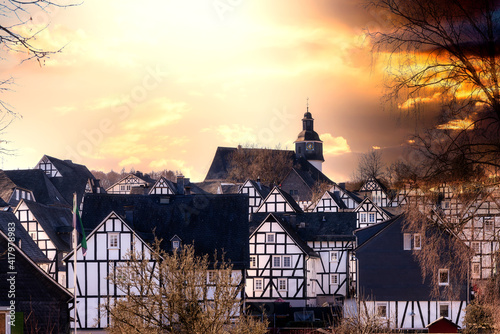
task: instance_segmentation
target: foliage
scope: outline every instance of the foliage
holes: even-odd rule
[[[466,306],[466,313],[464,318],[464,322],[465,328],[462,332],[468,334],[473,334],[480,333],[484,330],[491,330],[493,327],[493,319],[491,311],[484,305],[476,301],[475,301]]]
[[[335,334],[350,334],[352,333],[367,334],[395,332],[389,328],[393,327],[387,319],[378,316],[369,310],[366,303],[366,299],[360,297],[357,307],[353,305],[344,305],[344,315],[337,327],[333,328],[331,332]]]
[[[398,103],[398,109],[404,114],[414,113],[416,119],[428,119],[427,130],[418,132],[412,140],[412,146],[418,153],[413,161],[419,163],[420,174],[428,178],[451,179],[462,179],[500,167],[500,103],[498,38],[500,19],[497,14],[498,2],[491,0],[472,1],[468,0],[437,1],[433,0],[367,0],[367,6],[384,16],[385,27],[370,33],[376,54],[387,56],[387,98]],[[427,109],[422,108],[425,103]]]
[[[109,312],[111,323],[108,333],[197,333],[266,333],[267,324],[246,316],[242,311],[242,301],[240,297],[243,288],[240,275],[235,274],[230,263],[224,260],[209,261],[208,254],[202,257],[196,256],[192,245],[186,245],[168,255],[160,246],[160,241],[156,240],[151,255],[132,253],[125,266],[115,267],[109,278],[123,296],[109,300],[104,306],[104,313]]]
[[[370,178],[374,178],[378,179],[384,177],[384,173],[383,168],[384,168],[384,164],[382,160],[382,154],[380,150],[373,149],[368,152],[361,155],[358,160],[358,164],[356,172],[354,179],[359,180],[365,181]]]
[[[293,151],[281,150],[278,146],[274,149],[264,148],[247,147],[243,148],[239,146],[237,150],[231,154],[229,161],[228,178],[235,182],[243,182],[249,179],[255,180],[260,179],[262,183],[271,187],[279,184],[287,175],[293,166]]]
[[[95,178],[100,180],[100,184],[103,188],[107,189],[108,188],[120,180],[124,177],[124,170],[122,174],[115,172],[112,170],[107,173],[100,171],[92,170],[91,172]],[[151,178],[156,180],[163,176],[172,181],[176,183],[176,173],[170,170],[165,169],[161,171],[152,171],[146,174]],[[135,173],[140,173],[139,171]]]

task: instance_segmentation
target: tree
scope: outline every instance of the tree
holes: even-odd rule
[[[500,71],[498,42],[499,38],[500,19],[497,14],[498,2],[490,0],[454,0],[446,1],[424,0],[367,0],[369,8],[383,15],[387,26],[378,31],[370,32],[375,53],[388,55],[387,78],[388,98],[396,100],[404,95],[404,101],[399,100],[399,110],[421,113],[423,103],[433,102],[438,111],[438,117],[427,131],[415,134],[412,146],[422,154],[418,158],[426,162],[421,165],[423,174],[430,178],[447,176],[455,179],[484,170],[494,170],[500,168],[500,96],[499,77]],[[432,111],[429,107],[424,112]]]
[[[383,169],[384,165],[382,161],[382,154],[379,150],[373,149],[366,153],[361,155],[358,160],[357,174],[355,178],[361,181],[365,181],[370,178],[375,178],[377,179],[383,177],[384,175]]]
[[[0,23],[0,41],[3,51],[19,53],[23,54],[23,61],[35,59],[39,63],[50,55],[60,51],[61,50],[48,50],[38,47],[35,43],[37,35],[43,30],[47,28],[47,22],[44,22],[45,25],[40,25],[33,23],[33,18],[37,12],[48,13],[51,8],[72,6],[72,4],[63,4],[48,0],[33,0],[25,1],[13,0],[3,1],[0,7],[0,12],[2,16],[2,23]],[[13,83],[13,77],[2,78],[0,82],[0,91],[4,91],[9,90],[8,86]],[[9,104],[4,101],[0,101],[0,111],[4,114],[14,115],[13,110]],[[2,121],[6,120],[2,117]]]
[[[271,186],[279,184],[287,175],[293,166],[294,160],[294,151],[282,150],[278,147],[274,149],[249,147],[243,148],[239,146],[237,150],[232,153],[229,159],[228,178],[235,182],[243,182],[249,179],[255,180],[260,179],[262,183]]]
[[[230,263],[224,260],[210,262],[208,255],[196,257],[193,245],[186,245],[168,255],[160,246],[160,241],[156,240],[150,257],[137,253],[132,253],[126,265],[115,268],[109,278],[124,296],[108,301],[104,306],[104,311],[109,313],[111,320],[110,333],[249,333],[266,333],[268,324],[254,320],[244,314],[240,297],[243,287],[240,275],[235,274]]]

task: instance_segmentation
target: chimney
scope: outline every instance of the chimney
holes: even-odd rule
[[[338,183],[338,186],[341,188],[345,190],[346,185],[345,182],[341,182],[343,183]]]
[[[191,193],[191,187],[189,186],[185,186],[185,190],[184,188],[185,192],[183,192],[187,195],[190,195]]]
[[[184,176],[182,174],[178,174],[180,175],[177,175],[176,184],[177,182],[177,193],[180,194],[184,194]]]
[[[261,181],[259,176],[256,181],[259,188],[259,189],[263,189],[261,187]]]
[[[126,221],[130,224],[133,224],[133,214],[134,206],[132,205],[126,205],[128,206],[124,206],[125,213],[125,217]]]

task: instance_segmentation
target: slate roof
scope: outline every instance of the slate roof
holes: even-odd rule
[[[260,196],[264,199],[266,198],[271,190],[272,189],[266,186],[259,182],[252,180],[249,179],[248,182],[250,182],[256,190]],[[260,183],[260,185],[258,184]]]
[[[124,219],[131,228],[145,241],[151,243],[154,239],[153,230],[157,237],[163,239],[162,247],[169,252],[172,248],[168,241],[175,235],[179,236],[184,243],[190,243],[194,240],[195,251],[199,254],[213,254],[215,250],[226,252],[226,258],[230,259],[236,269],[246,267],[248,262],[248,196],[242,195],[150,195],[86,194],[84,199],[82,219],[87,235],[93,230],[113,211]]]
[[[316,168],[309,162],[304,158],[298,158],[295,165],[290,172],[295,171],[307,185],[311,188],[313,188],[317,182],[322,183],[333,184],[335,183],[331,180],[324,174]]]
[[[9,223],[15,223],[14,227],[15,229],[14,234],[16,239],[21,241],[21,249],[33,262],[38,263],[50,263],[49,259],[45,255],[36,244],[22,225],[17,218],[13,212],[7,211],[0,211],[0,230],[9,238]]]
[[[350,212],[322,212],[320,213],[312,212],[298,214],[280,213],[273,213],[274,216],[284,222],[304,241],[315,241],[342,240],[349,241],[356,240],[353,233],[356,227],[356,213]],[[250,217],[250,233],[252,233],[268,215],[267,213],[253,213]]]
[[[228,174],[230,167],[231,155],[239,148],[224,147],[218,147],[214,156],[212,163],[206,176],[205,181],[225,180],[228,178]],[[283,152],[290,156],[291,161],[295,161],[295,152],[291,150],[277,150]],[[256,148],[240,148],[242,150],[263,150]]]
[[[35,200],[38,202],[49,205],[68,205],[68,203],[52,183],[45,173],[45,172],[39,169],[33,169],[29,170],[10,170],[0,171],[0,196],[5,202],[9,201],[15,187],[33,191],[32,192]],[[9,204],[16,206],[17,202]]]
[[[71,250],[71,232],[73,231],[72,220],[72,210],[68,207],[47,206],[34,201],[23,200],[35,218],[42,227],[57,249],[61,251],[67,252]]]
[[[63,177],[52,177],[50,180],[67,202],[71,205],[73,204],[73,193],[77,192],[77,200],[80,204],[89,178],[92,179],[96,179],[86,166],[74,163],[69,160],[62,160],[46,155],[46,156],[54,166],[60,173]]]

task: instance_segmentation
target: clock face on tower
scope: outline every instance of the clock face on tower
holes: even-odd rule
[[[314,144],[312,142],[308,142],[307,144],[306,142],[306,150],[308,151],[312,151],[314,148]]]

